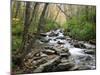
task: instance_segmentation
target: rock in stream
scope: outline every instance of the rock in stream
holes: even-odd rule
[[[81,41],[75,40],[69,37],[70,36],[66,36],[62,35],[64,34],[62,30],[58,29],[59,30],[53,30],[49,32],[45,33],[41,33],[41,37],[40,42],[41,40],[42,44],[46,44],[48,46],[44,46],[40,52],[39,51],[37,56],[30,57],[32,58],[30,59],[32,59],[30,63],[34,62],[35,63],[37,64],[32,64],[36,67],[32,68],[32,72],[53,72],[62,71],[66,71],[81,70],[94,69],[96,68],[95,57],[95,46],[88,43],[88,44]],[[32,53],[31,54],[32,56]]]

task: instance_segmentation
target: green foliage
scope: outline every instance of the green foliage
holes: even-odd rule
[[[46,20],[46,26],[45,27],[46,31],[48,31],[59,28],[60,27],[59,24],[58,24],[52,20]]]
[[[84,10],[83,8],[83,10],[78,12],[78,14],[74,16],[69,20],[68,20],[66,24],[66,29],[65,27],[66,31],[66,34],[70,36],[75,39],[82,40],[86,40],[87,41],[92,39],[96,39],[96,9],[97,8],[93,7],[86,6]]]
[[[16,51],[19,47],[21,43],[22,38],[21,40],[22,37],[23,25],[22,21],[18,20],[20,19],[13,18],[12,27],[12,35],[13,33],[12,40],[12,46],[13,44],[12,49],[14,51]]]
[[[21,35],[23,30],[23,22],[18,19],[14,19],[12,22],[12,34],[17,35]]]
[[[12,44],[13,46],[12,47],[13,51],[17,51],[15,50],[18,49],[21,43],[21,37],[17,36],[14,36],[12,37],[13,41],[12,39]]]
[[[96,33],[96,29],[95,31],[96,26],[95,23],[94,23],[87,21],[86,22],[86,18],[83,14],[81,17],[80,15],[80,19],[77,19],[77,17],[73,17],[70,21],[67,22],[68,28],[66,29],[71,31],[67,34],[70,36],[72,36],[72,38],[80,40],[86,40],[95,39]],[[67,32],[66,31],[66,33],[67,33]]]
[[[64,29],[62,30],[67,30],[68,26],[66,21],[65,24],[64,22],[61,26],[60,24],[60,28]]]

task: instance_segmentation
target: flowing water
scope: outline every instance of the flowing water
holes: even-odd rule
[[[75,40],[71,38],[68,36],[64,36],[63,31],[62,32],[59,28],[58,30],[53,30],[49,32],[46,33],[47,36],[43,38],[46,40],[50,40],[46,43],[49,45],[55,46],[58,47],[68,48],[71,55],[74,59],[75,60],[75,64],[82,67],[79,68],[82,69],[80,68],[85,69],[95,69],[96,68],[96,64],[95,61],[96,63],[95,59],[96,61],[95,56],[95,52],[94,54],[92,53],[96,51],[95,50],[96,46],[88,43],[89,42],[79,41]],[[85,48],[79,48],[81,47],[78,48],[74,47],[73,43],[78,43],[76,42],[81,43],[85,46],[87,47]],[[89,52],[87,53],[84,51],[90,51],[90,54]],[[53,35],[50,35],[51,34]]]

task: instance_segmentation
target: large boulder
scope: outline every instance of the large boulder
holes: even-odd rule
[[[67,63],[61,63],[57,65],[58,66],[53,69],[55,71],[67,71],[74,66],[74,64],[70,62],[65,62]]]
[[[84,50],[84,53],[91,54],[95,54],[95,50],[86,50],[88,49]]]
[[[92,44],[96,45],[96,40],[89,40],[89,43]]]
[[[83,66],[79,66],[79,70],[91,70],[91,67],[86,65],[81,65]]]
[[[60,55],[60,64],[59,64],[52,70],[55,71],[67,71],[71,69],[71,68],[75,66],[75,62],[72,56],[68,55],[65,53],[64,55],[63,53],[61,57]],[[63,56],[63,57],[62,58],[62,56]]]
[[[43,64],[36,68],[33,72],[36,72],[34,73],[39,72],[52,72],[54,67],[56,67],[60,62],[60,58],[61,57],[57,56],[53,59],[47,61],[49,62]]]
[[[63,63],[70,62],[75,63],[75,62],[72,56],[70,56],[66,58],[66,57],[61,58],[61,63]]]
[[[73,47],[80,48],[86,48],[86,47],[83,43],[79,43],[77,42],[73,44],[75,46]]]
[[[92,56],[87,56],[83,59],[86,61],[90,61],[93,60]]]
[[[68,70],[72,71],[79,70],[80,65],[79,67],[79,65],[74,65],[73,67]]]
[[[88,43],[84,43],[84,45],[85,45],[87,49],[95,49],[96,47],[96,46]]]

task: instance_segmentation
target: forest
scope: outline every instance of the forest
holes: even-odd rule
[[[11,56],[12,60],[11,61],[11,65],[12,73],[18,74],[23,73],[32,73],[51,72],[66,71],[85,70],[91,70],[96,69],[96,58],[95,60],[96,52],[96,6],[90,5],[83,5],[60,3],[47,3],[28,1],[20,1],[12,0],[11,3],[11,21],[12,43]]]

